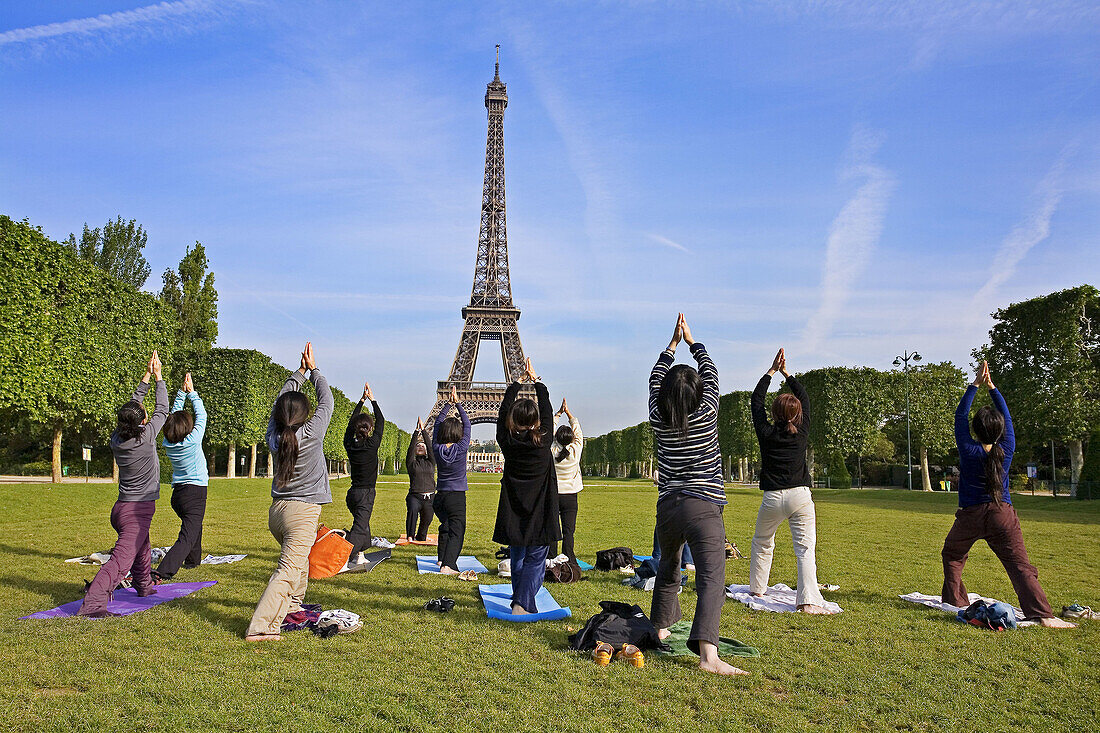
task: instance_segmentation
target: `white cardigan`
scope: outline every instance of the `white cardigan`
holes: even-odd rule
[[[559,494],[575,494],[580,492],[583,488],[579,464],[583,446],[583,437],[579,423],[575,418],[570,418],[570,426],[574,435],[573,441],[565,448],[569,454],[563,459],[557,462],[557,456],[563,447],[555,440],[552,447],[552,453],[555,463]]]

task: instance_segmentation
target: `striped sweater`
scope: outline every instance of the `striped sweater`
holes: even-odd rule
[[[697,362],[703,385],[703,396],[701,404],[690,417],[687,436],[683,436],[676,430],[664,425],[658,407],[658,396],[662,381],[672,367],[675,352],[667,349],[660,355],[651,373],[649,384],[649,419],[655,435],[658,470],[658,502],[678,492],[720,505],[727,504],[717,432],[717,424],[719,397],[719,378],[717,369],[701,343],[696,342],[689,348]]]

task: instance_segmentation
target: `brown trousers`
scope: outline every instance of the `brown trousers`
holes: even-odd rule
[[[944,580],[941,596],[943,602],[964,608],[969,605],[968,595],[961,576],[971,547],[979,540],[984,539],[1003,564],[1019,599],[1021,609],[1026,619],[1051,618],[1053,614],[1049,601],[1039,583],[1037,569],[1030,563],[1024,543],[1018,517],[1012,505],[1001,502],[989,502],[957,510],[954,523],[945,540],[942,552]]]

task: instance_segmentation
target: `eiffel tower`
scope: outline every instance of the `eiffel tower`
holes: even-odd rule
[[[503,120],[508,101],[506,86],[499,78],[499,44],[494,79],[488,84],[484,102],[488,112],[488,127],[483,191],[477,255],[470,303],[461,310],[465,323],[448,380],[438,382],[436,403],[429,414],[428,426],[447,402],[451,386],[455,386],[458,397],[473,423],[495,423],[506,387],[524,373],[524,354],[518,331],[519,310],[513,303],[510,284],[506,227]],[[481,341],[496,341],[500,344],[505,382],[474,382],[473,378]]]

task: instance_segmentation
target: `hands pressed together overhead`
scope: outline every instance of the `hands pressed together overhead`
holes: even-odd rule
[[[787,368],[785,357],[785,350],[781,347],[776,355],[771,367],[768,372],[769,376],[779,371],[785,378],[791,376]]]
[[[311,342],[307,342],[301,356],[301,364],[299,370],[303,374],[308,370],[312,370],[316,368],[315,360]]]
[[[162,365],[157,351],[155,349],[152,353],[147,366],[147,370],[142,379],[143,382],[148,383],[151,375],[158,381],[162,381]]]
[[[678,316],[673,336],[668,349],[674,351],[681,339],[690,346],[696,343],[683,313],[681,311]]]
[[[533,368],[530,358],[528,357],[525,361],[525,372],[522,379],[533,383],[539,380],[539,378]]]
[[[991,378],[988,362],[983,360],[978,370],[977,371],[973,386],[980,387],[984,386],[991,390],[995,388]]]
[[[374,402],[373,394],[370,387],[369,382],[365,382],[364,387],[362,400]]]
[[[194,392],[194,387],[191,374],[189,371],[185,375],[183,382],[182,389],[185,393],[189,393]]]
[[[565,398],[563,398],[561,406],[557,412],[555,413],[555,417],[565,414],[571,419],[572,417],[571,412],[570,412]]]

